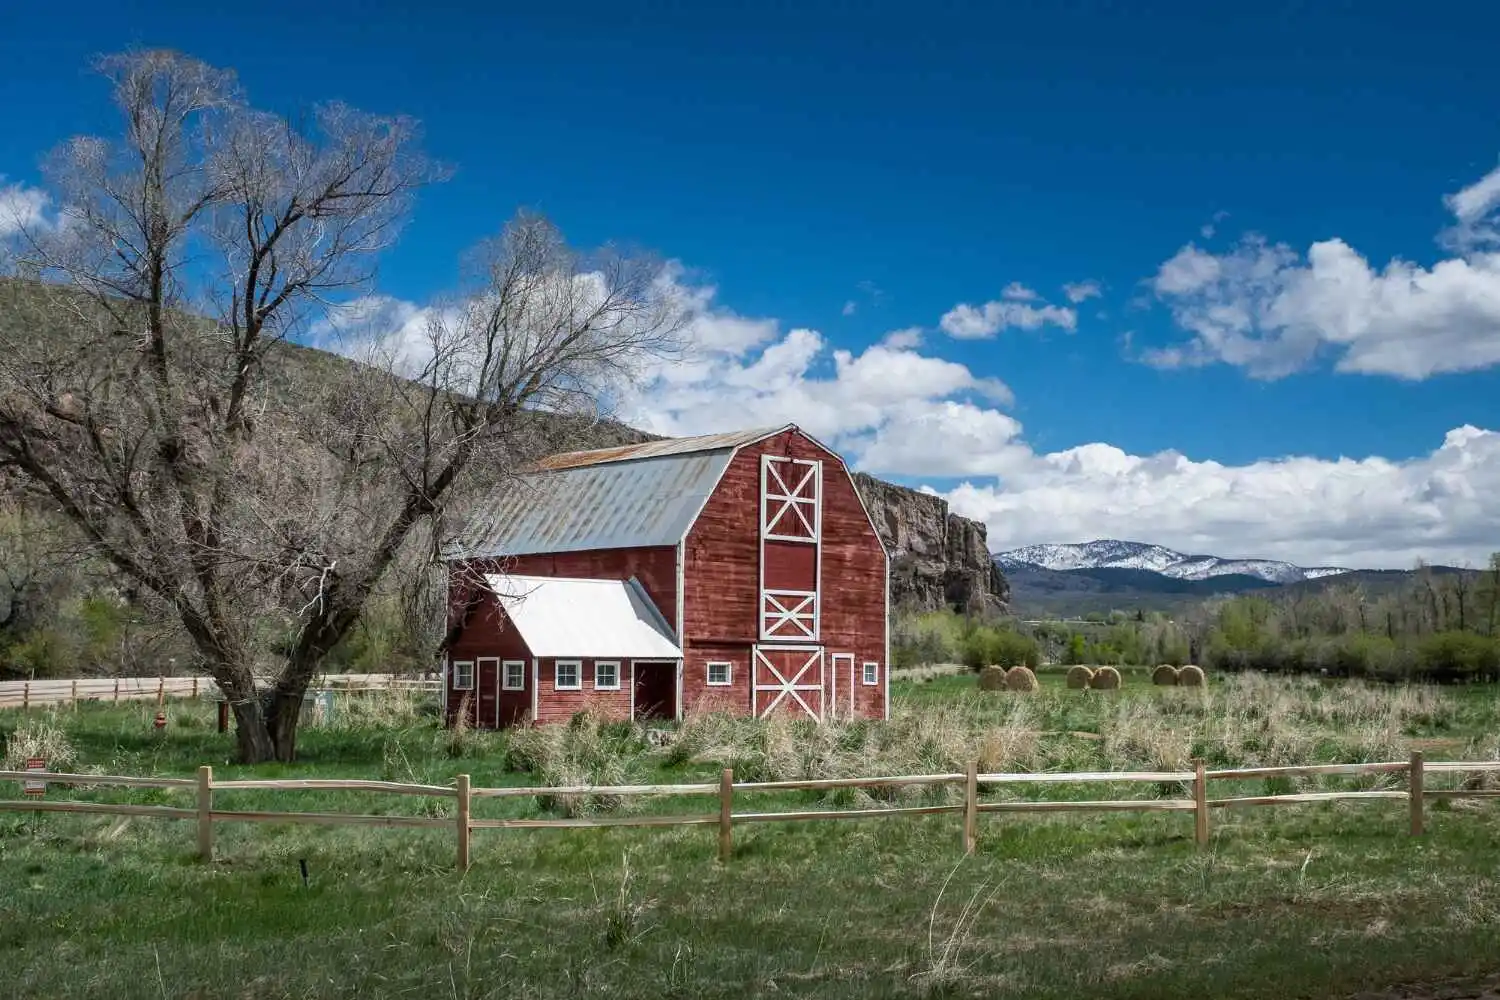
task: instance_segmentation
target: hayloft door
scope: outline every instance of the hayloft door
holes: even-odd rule
[[[760,531],[760,606],[758,636],[761,642],[809,643],[819,640],[820,618],[821,461],[764,455],[761,460]]]

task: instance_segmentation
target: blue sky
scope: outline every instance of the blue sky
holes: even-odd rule
[[[273,3],[219,13],[200,3],[75,4],[66,20],[35,4],[11,12],[0,45],[0,186],[39,184],[38,156],[70,133],[114,128],[106,88],[86,67],[90,55],[134,44],[174,47],[237,71],[253,103],[287,112],[327,98],[421,119],[429,151],[458,168],[453,180],[424,194],[403,241],[382,265],[381,292],[416,305],[451,282],[457,255],[524,204],[548,213],[577,244],[628,240],[680,261],[714,290],[714,314],[776,323],[750,353],[713,369],[730,383],[793,329],[818,331],[794,384],[744,401],[745,422],[784,415],[823,430],[860,465],[942,493],[989,524],[997,546],[1113,535],[1236,554],[1402,565],[1419,555],[1461,562],[1500,548],[1500,518],[1483,499],[1500,445],[1483,436],[1438,453],[1454,428],[1500,429],[1500,281],[1480,237],[1491,208],[1481,183],[1500,163],[1494,4],[1338,4],[1214,5],[1089,3],[798,5],[366,5],[357,10]],[[898,443],[890,423],[840,423],[813,405],[857,391],[837,376],[833,351],[864,357],[892,331],[914,329],[900,350],[965,368],[975,382],[898,403],[938,439],[958,421],[974,432],[946,464]],[[662,392],[663,410],[638,415],[663,430],[706,430],[704,407]],[[1439,239],[1461,220],[1445,197],[1472,189],[1469,244]],[[1062,289],[1086,281],[1101,293],[1073,303]],[[1046,304],[1071,319],[1027,327]],[[1393,258],[1419,270],[1379,281]],[[1012,399],[983,391],[984,379],[1004,380]]]

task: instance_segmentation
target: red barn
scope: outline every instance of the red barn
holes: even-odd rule
[[[821,721],[836,717],[888,718],[888,557],[842,458],[792,424],[787,426],[554,455],[537,463],[478,512],[447,556],[449,579],[449,628],[443,668],[445,703],[450,720],[462,709],[477,728],[564,720],[585,707],[614,719],[678,718],[695,709],[718,709],[764,717],[776,712]]]

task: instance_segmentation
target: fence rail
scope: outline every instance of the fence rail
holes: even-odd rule
[[[749,823],[827,821],[955,814],[963,815],[962,843],[966,854],[976,850],[981,813],[1162,811],[1194,813],[1195,840],[1201,848],[1209,839],[1210,809],[1342,801],[1403,800],[1409,802],[1409,834],[1423,834],[1426,800],[1497,797],[1500,789],[1426,789],[1425,773],[1473,773],[1500,770],[1500,761],[1424,763],[1422,752],[1414,752],[1408,761],[1209,770],[1197,759],[1191,772],[1133,772],[980,773],[976,762],[964,773],[754,782],[735,782],[732,769],[725,769],[717,783],[607,786],[471,787],[469,775],[459,775],[451,786],[354,779],[265,779],[216,781],[210,766],[200,767],[195,778],[141,777],[33,771],[0,771],[0,782],[36,782],[67,786],[113,786],[194,791],[193,808],[86,801],[0,800],[0,811],[67,812],[197,820],[198,852],[203,859],[213,858],[215,823],[260,822],[455,829],[459,869],[469,868],[471,832],[477,829],[566,829],[622,827],[717,826],[719,860],[731,857],[734,826]],[[718,808],[712,813],[680,815],[627,815],[560,818],[476,818],[471,811],[475,799],[563,795],[658,796],[716,796]],[[339,790],[455,799],[454,818],[403,815],[227,810],[215,806],[215,792],[296,791]],[[734,812],[736,797],[763,792],[847,788],[888,788],[915,784],[964,786],[963,803],[877,808]],[[980,801],[980,789],[1016,785],[1176,782],[1189,786],[1191,797],[1108,800]],[[1388,775],[1405,773],[1407,789],[1287,793],[1279,795],[1208,798],[1209,782],[1285,776],[1337,775],[1342,776]]]
[[[173,698],[223,697],[211,677],[159,677],[118,677],[9,681],[0,683],[0,708],[29,708],[61,704],[76,704],[82,701],[102,701],[111,702]],[[317,679],[313,688],[344,691],[403,689],[422,691],[439,691],[440,680],[388,674],[330,674]]]

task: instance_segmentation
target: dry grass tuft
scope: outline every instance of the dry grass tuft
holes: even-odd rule
[[[1093,669],[1084,665],[1075,665],[1068,670],[1066,676],[1066,688],[1079,690],[1088,688],[1094,675]]]
[[[1106,665],[1098,668],[1090,680],[1090,688],[1098,690],[1115,690],[1121,686],[1122,680],[1120,673],[1115,667]]]
[[[1203,670],[1195,665],[1187,665],[1177,672],[1176,685],[1184,687],[1201,688],[1205,686],[1206,678]]]
[[[1159,686],[1177,686],[1180,682],[1178,669],[1170,664],[1162,664],[1155,668],[1152,674],[1152,684]]]
[[[1002,690],[1006,687],[1007,673],[1004,668],[997,666],[989,666],[980,671],[978,685],[981,690],[990,691]]]
[[[1007,690],[1021,692],[1036,692],[1040,686],[1036,675],[1028,668],[1024,666],[1015,666],[1004,674],[1004,686]]]
[[[630,764],[644,751],[642,745],[630,735],[621,735],[607,728],[594,713],[585,712],[575,715],[566,726],[550,725],[518,728],[510,735],[509,762],[513,768],[533,773],[540,785],[549,787],[592,786],[614,786],[625,784]],[[608,795],[565,794],[538,796],[537,803],[544,809],[570,817],[617,810],[622,803],[621,797]]]
[[[69,769],[77,760],[76,751],[65,729],[56,723],[55,712],[46,717],[24,723],[12,733],[6,743],[3,770],[24,770],[28,757],[44,758],[48,771],[59,772]]]

